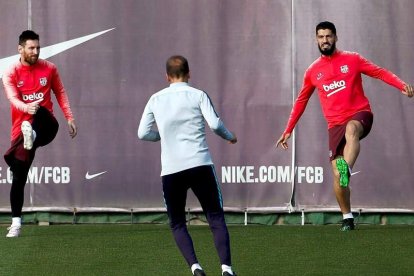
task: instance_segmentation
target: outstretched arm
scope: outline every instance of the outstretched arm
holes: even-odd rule
[[[288,145],[287,141],[290,137],[292,132],[298,121],[302,115],[313,92],[315,88],[312,84],[310,79],[309,70],[305,74],[303,85],[298,97],[295,102],[293,107],[285,130],[281,136],[276,143],[277,148],[280,144],[283,149],[288,149]]]
[[[413,97],[413,88],[411,85],[407,84],[396,75],[390,71],[377,65],[371,61],[359,55],[360,66],[361,72],[371,77],[376,78],[396,88],[409,97]]]

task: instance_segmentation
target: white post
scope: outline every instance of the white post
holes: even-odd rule
[[[301,224],[302,226],[305,225],[305,218],[304,209],[301,209]]]

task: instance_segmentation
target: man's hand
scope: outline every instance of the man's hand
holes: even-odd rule
[[[77,135],[77,128],[74,120],[70,120],[69,122],[68,120],[69,134],[72,139],[73,138]]]
[[[28,103],[27,106],[28,106],[27,113],[32,115],[36,114],[36,113],[40,107],[39,102],[41,101],[33,101],[35,102]],[[42,98],[41,100],[43,100]]]
[[[409,84],[405,84],[404,89],[403,87],[402,93],[410,98],[413,97],[414,93],[413,90],[413,86]]]
[[[228,141],[229,144],[233,144],[237,143],[238,140],[237,139],[236,135],[233,133],[232,133],[234,137],[233,139]]]
[[[277,148],[280,144],[282,148],[283,149],[285,150],[288,149],[288,145],[287,140],[290,138],[291,134],[289,133],[285,133],[287,134],[282,134],[278,141],[277,140],[276,146]]]

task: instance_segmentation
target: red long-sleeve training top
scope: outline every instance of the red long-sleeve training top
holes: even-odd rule
[[[400,90],[403,90],[405,83],[395,75],[389,71],[374,64],[357,53],[337,50],[332,56],[322,56],[313,62],[306,71],[304,78],[303,85],[295,102],[293,107],[284,133],[291,133],[306,107],[308,101],[316,88],[317,88],[322,110],[328,124],[328,129],[344,123],[357,112],[364,111],[372,111],[367,97],[365,96],[362,85],[362,74],[379,79],[390,85],[395,87]]]
[[[51,90],[55,95],[58,103],[62,110],[64,115],[67,120],[73,120],[73,116],[67,95],[58,73],[56,66],[52,63],[45,60],[40,59],[33,65],[29,66],[23,65],[20,61],[15,63],[11,67],[7,69],[3,75],[3,83],[6,95],[11,104],[11,112],[12,122],[11,139],[12,141],[18,137],[21,132],[20,127],[23,120],[32,121],[33,115],[27,113],[29,103],[42,99],[38,104],[44,107],[53,113],[53,105],[51,97]]]

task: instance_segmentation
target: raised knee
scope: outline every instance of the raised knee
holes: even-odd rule
[[[359,138],[361,135],[363,131],[363,127],[362,126],[359,122],[355,121],[350,121],[347,125],[345,135],[347,139],[352,138]]]

